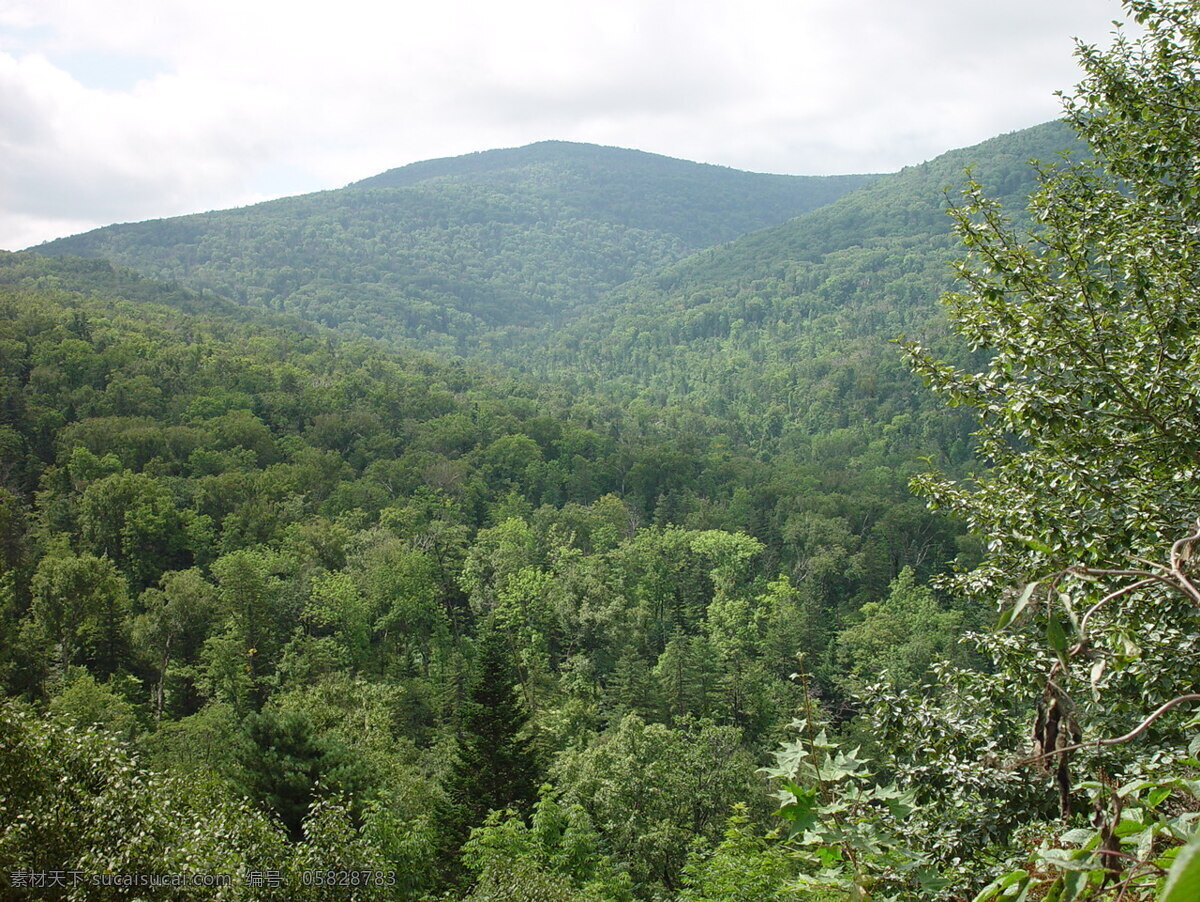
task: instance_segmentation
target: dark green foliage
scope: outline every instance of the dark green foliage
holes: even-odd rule
[[[905,333],[961,354],[962,347],[946,340],[945,318],[934,301],[950,287],[955,241],[945,211],[947,187],[959,184],[969,166],[978,180],[999,192],[1009,209],[1020,209],[1033,182],[1027,163],[1031,157],[1051,158],[1077,141],[1062,123],[1051,123],[960,150],[882,178],[819,209],[690,257],[623,286],[555,332],[502,357],[514,367],[542,375],[599,382],[608,394],[626,401],[678,405],[730,439],[764,453],[869,458],[879,451],[929,453],[934,448],[960,462],[971,452],[963,420],[939,411],[902,363],[889,342]]]
[[[445,856],[456,859],[472,825],[481,825],[489,812],[511,810],[521,814],[527,812],[536,800],[543,770],[529,732],[528,715],[518,692],[518,681],[507,636],[494,629],[485,628],[479,642],[476,673],[457,734],[456,756],[446,776],[443,787],[447,803],[439,817]]]
[[[330,737],[317,735],[309,716],[296,710],[276,711],[268,709],[249,716],[245,725],[250,744],[242,764],[246,794],[277,816],[293,839],[303,836],[301,829],[312,805],[321,794],[354,795],[362,790],[362,770],[347,748],[339,745]]]

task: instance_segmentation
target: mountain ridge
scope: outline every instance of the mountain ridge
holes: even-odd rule
[[[296,314],[315,321],[434,350],[464,352],[485,333],[551,322],[563,309],[594,301],[613,287],[700,249],[819,206],[871,180],[871,176],[797,177],[752,174],[633,151],[555,142],[401,167],[377,177],[404,183],[390,186],[372,182],[225,211],[112,226],[38,246],[35,252],[107,258],[152,277],[226,295],[238,302]]]
[[[535,162],[545,162],[550,154],[560,159],[597,160],[602,155],[614,156],[619,155],[660,163],[674,163],[754,176],[771,176],[781,180],[815,178],[838,178],[847,176],[814,176],[764,173],[679,158],[633,148],[553,139],[548,139],[514,147],[496,148],[418,161],[389,169],[375,175],[349,183],[346,187],[405,187],[432,178],[482,174]]]

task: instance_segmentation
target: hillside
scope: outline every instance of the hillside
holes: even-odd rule
[[[962,253],[945,210],[966,180],[967,170],[1011,211],[1020,211],[1034,183],[1030,159],[1052,160],[1077,142],[1062,123],[1049,123],[957,150],[882,178],[828,205],[782,224],[698,253],[615,290],[606,303],[586,310],[560,328],[527,337],[527,344],[504,358],[510,365],[544,378],[576,379],[617,399],[686,408],[762,451],[807,450],[810,440],[842,430],[880,427],[923,409],[920,421],[903,420],[903,428],[927,433],[918,443],[965,460],[971,448],[963,435],[945,425],[953,414],[940,409],[901,362],[893,340],[901,336],[932,343],[946,353],[964,353],[948,343],[946,318],[937,300],[953,283],[950,262]]]
[[[628,872],[645,894],[678,882],[688,847],[714,848],[730,804],[741,803],[763,823],[770,807],[757,769],[795,714],[794,654],[801,649],[828,699],[842,699],[851,686],[842,660],[875,664],[874,651],[842,650],[837,639],[864,599],[883,597],[894,579],[939,573],[956,551],[956,529],[906,494],[907,448],[864,473],[835,458],[762,460],[668,411],[651,423],[593,393],[542,384],[243,308],[155,282],[103,261],[0,253],[0,685],[0,791],[30,807],[38,829],[8,842],[14,859],[40,866],[51,834],[55,856],[117,847],[112,818],[80,816],[73,805],[38,801],[94,792],[72,762],[93,758],[204,783],[203,800],[117,784],[131,823],[153,817],[164,848],[220,856],[206,829],[178,837],[175,826],[192,816],[257,834],[281,869],[323,835],[322,862],[341,851],[382,856],[406,881],[390,898],[413,902],[454,877],[458,844],[445,825],[481,825],[487,810],[514,800],[483,794],[477,771],[450,765],[474,709],[467,693],[518,686],[539,747],[523,759],[595,817],[615,879]],[[669,810],[652,816],[665,840],[649,850],[631,840],[652,824],[629,820],[625,785],[647,756],[705,779],[704,793],[683,782],[667,787]],[[349,837],[314,829],[318,782],[344,795],[345,816],[372,825]],[[489,635],[503,635],[516,671],[506,684],[485,682]],[[931,642],[948,648],[951,627],[972,615],[952,611]],[[595,758],[604,734],[626,749],[614,763]],[[83,747],[71,745],[73,725],[103,725]],[[42,722],[12,698],[19,695],[54,715]],[[61,752],[27,754],[27,744],[67,744]],[[623,812],[610,826],[600,816],[609,803]],[[246,847],[231,842],[216,871]],[[281,768],[310,776],[282,780]]]
[[[0,252],[0,898],[255,902],[1196,902],[1200,898],[1200,21],[1190,0],[1124,5],[1145,32],[1105,51],[1079,46],[1084,81],[1064,97],[1064,118],[881,176],[782,223],[749,226],[758,177],[619,150],[553,143],[405,166],[343,190],[218,214],[111,228],[73,239],[80,253],[126,253],[173,275],[169,283],[96,256]]]
[[[274,201],[240,209],[109,227],[38,246],[38,253],[104,257],[154,277],[220,293],[242,303],[295,314],[314,321],[417,346],[465,353],[484,334],[553,322],[566,309],[592,304],[614,287],[713,244],[785,220],[829,202],[870,180],[869,176],[806,177],[753,174],[628,150],[548,141],[526,147],[413,164],[337,190]]]

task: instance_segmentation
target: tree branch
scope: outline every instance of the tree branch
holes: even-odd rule
[[[1085,748],[1100,748],[1122,744],[1135,738],[1145,731],[1156,720],[1173,707],[1188,701],[1200,701],[1200,693],[1191,693],[1174,698],[1162,705],[1127,734],[1115,738],[1090,740],[1062,747],[1046,753],[1024,759],[1017,763],[1024,765],[1037,762],[1044,759]]]

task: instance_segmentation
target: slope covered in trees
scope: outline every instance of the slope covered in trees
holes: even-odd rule
[[[415,164],[337,190],[269,202],[241,209],[110,227],[41,245],[38,252],[103,257],[155,277],[219,293],[239,301],[415,346],[463,352],[482,339],[504,341],[503,332],[556,321],[566,309],[591,304],[613,287],[696,250],[787,219],[828,202],[870,180],[867,176],[801,177],[754,174],[633,151],[547,141],[527,147]]]
[[[820,209],[692,256],[615,290],[604,304],[591,307],[558,328],[531,339],[504,359],[512,366],[540,375],[580,380],[626,402],[642,399],[687,408],[760,450],[778,453],[806,444],[815,436],[921,416],[922,428],[937,430],[938,410],[903,365],[891,341],[902,335],[931,342],[948,354],[946,317],[934,300],[950,286],[956,242],[946,210],[969,170],[1011,210],[1020,210],[1034,183],[1030,159],[1052,160],[1078,142],[1063,123],[1049,123],[952,152],[880,179]],[[944,449],[956,445],[960,460],[970,447],[943,434],[929,443]]]
[[[948,302],[953,341],[922,302],[949,250],[925,176],[955,182],[962,155],[919,166],[793,223],[685,262],[635,287],[591,321],[626,343],[616,352],[576,331],[523,358],[536,378],[418,355],[276,314],[268,317],[91,260],[0,255],[0,680],[0,878],[9,894],[37,899],[36,875],[204,872],[234,876],[227,887],[147,887],[138,898],[763,902],[1194,902],[1200,891],[1197,419],[1200,24],[1192,2],[1128,0],[1145,36],[1080,54],[1087,77],[1065,109],[1089,153],[1040,170],[1025,212],[1016,159],[1051,152],[1065,133],[1050,127],[997,140],[996,166],[968,185],[951,218],[965,249]],[[900,327],[920,340],[906,345],[909,366],[960,409],[965,421],[927,419],[925,404],[886,369],[879,334]],[[971,525],[971,540],[900,492],[921,450],[944,466],[913,481],[925,499]],[[796,360],[776,415],[751,408],[774,391],[755,379]],[[66,899],[129,898],[112,882],[62,888]],[[968,427],[977,445],[976,472],[962,476]]]
[[[713,848],[735,803],[759,824],[771,815],[758,765],[797,710],[793,654],[803,649],[831,705],[880,668],[881,651],[868,637],[840,636],[861,603],[940,569],[956,552],[956,530],[902,497],[893,477],[831,473],[827,462],[761,461],[717,436],[677,429],[681,417],[635,420],[605,399],[345,337],[277,315],[228,317],[224,301],[161,286],[100,261],[19,254],[0,257],[3,450],[0,671],[7,693],[0,756],[15,765],[4,803],[22,810],[30,829],[0,829],[0,869],[92,869],[117,834],[86,814],[128,793],[122,812],[155,839],[112,861],[131,868],[173,865],[167,846],[211,867],[286,871],[290,898],[323,897],[298,882],[312,861],[397,873],[404,880],[368,888],[373,898],[416,899],[452,886],[509,897],[521,875],[591,899],[647,898],[682,887],[688,847]],[[494,795],[532,821],[498,820],[481,835],[484,801],[469,785],[473,772],[513,772],[513,792]],[[187,780],[204,784],[217,838],[193,839],[200,816],[178,798]],[[922,613],[947,648],[961,616],[934,603]],[[915,679],[927,669],[931,651],[918,640],[904,653]],[[524,848],[515,871],[496,866],[505,842]],[[62,771],[38,769],[47,748],[60,757]]]

